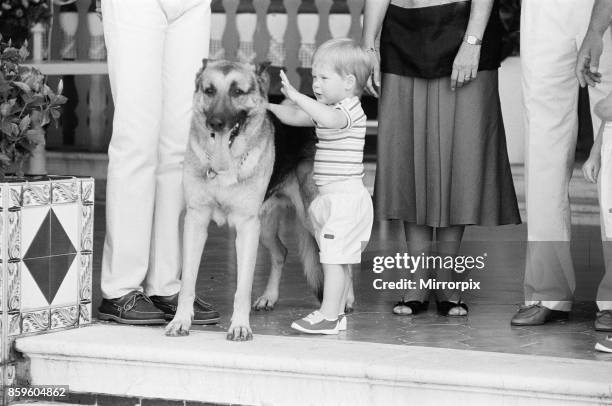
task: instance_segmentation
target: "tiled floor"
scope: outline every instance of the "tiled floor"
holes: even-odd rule
[[[488,253],[486,273],[469,276],[481,281],[482,289],[469,294],[464,298],[470,307],[469,318],[448,318],[436,315],[434,303],[426,313],[408,317],[394,316],[391,312],[392,305],[401,297],[399,293],[392,291],[376,291],[371,286],[374,275],[371,270],[371,258],[387,243],[387,248],[401,252],[404,248],[391,237],[381,238],[383,230],[376,228],[365,258],[370,267],[365,266],[356,276],[356,298],[355,312],[350,315],[348,332],[327,338],[331,340],[353,340],[405,345],[412,345],[499,352],[541,355],[612,361],[612,355],[599,353],[593,350],[595,340],[602,335],[593,331],[594,308],[593,299],[602,272],[598,226],[575,226],[573,251],[577,274],[576,304],[570,320],[537,327],[511,327],[509,322],[522,298],[523,265],[524,259],[526,228],[522,225],[493,228],[474,227],[467,230],[466,237],[476,249],[485,249]],[[214,331],[224,331],[229,325],[236,281],[235,268],[234,233],[226,228],[219,229],[212,225],[198,280],[197,292],[218,307],[222,315],[220,325],[208,327],[195,327]],[[257,340],[257,334],[293,336],[299,334],[290,328],[291,321],[308,313],[317,307],[317,301],[307,287],[297,259],[295,239],[287,233],[284,238],[290,251],[281,284],[280,299],[273,311],[252,312],[250,321]],[[94,236],[93,292],[94,309],[100,301],[100,272],[104,225],[104,182],[97,181]],[[265,286],[269,261],[264,250],[260,247],[253,291],[253,299],[261,294]],[[398,230],[393,225],[384,232],[386,236],[397,235]]]

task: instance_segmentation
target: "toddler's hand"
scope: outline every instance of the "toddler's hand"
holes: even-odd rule
[[[582,168],[583,174],[586,180],[592,183],[596,183],[597,181],[598,174],[600,170],[600,159],[597,153],[594,153],[587,159]]]
[[[281,69],[280,74],[281,82],[282,86],[281,91],[285,97],[292,101],[295,101],[295,97],[300,94],[291,84],[288,79],[285,73]]]

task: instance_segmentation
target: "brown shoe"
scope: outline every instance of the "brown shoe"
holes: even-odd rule
[[[220,315],[213,307],[213,306],[204,301],[196,295],[193,307],[193,317],[192,324],[197,325],[215,324],[219,321]],[[164,313],[167,320],[171,320],[175,315],[178,305],[178,299],[179,293],[169,296],[152,296],[150,297],[154,305]]]
[[[540,303],[521,306],[518,311],[511,320],[511,325],[516,326],[529,326],[542,325],[553,320],[567,320],[569,317],[569,312],[552,310],[545,307]]]
[[[114,321],[119,323],[136,325],[159,324],[165,324],[166,320],[163,312],[157,308],[145,294],[139,291],[133,291],[121,297],[113,299],[103,299],[99,309],[99,313],[98,318],[101,320]]]
[[[596,319],[594,323],[595,330],[597,331],[612,332],[612,310],[604,310],[596,313]]]

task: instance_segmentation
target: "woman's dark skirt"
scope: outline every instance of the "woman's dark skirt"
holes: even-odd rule
[[[455,92],[450,90],[450,77],[430,80],[383,73],[378,120],[378,159],[375,187],[375,204],[377,218],[381,220],[399,219],[406,222],[435,227],[444,227],[458,225],[489,225],[520,224],[520,216],[509,163],[498,91],[498,71],[479,71],[477,79]]]

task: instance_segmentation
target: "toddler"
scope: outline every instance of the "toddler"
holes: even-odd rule
[[[366,117],[362,109],[359,98],[365,87],[373,66],[371,56],[350,39],[335,39],[323,43],[314,54],[312,68],[313,90],[316,100],[298,92],[289,82],[285,74],[281,71],[282,91],[286,98],[293,102],[294,106],[270,104],[269,109],[285,124],[296,126],[316,126],[317,141],[313,177],[319,193],[308,209],[309,216],[313,224],[324,274],[324,293],[320,309],[293,323],[291,327],[301,332],[315,334],[335,334],[346,329],[345,304],[351,278],[350,265],[360,263],[362,249],[369,240],[373,221],[373,210],[371,198],[362,181],[364,173],[363,156],[366,128]]]

